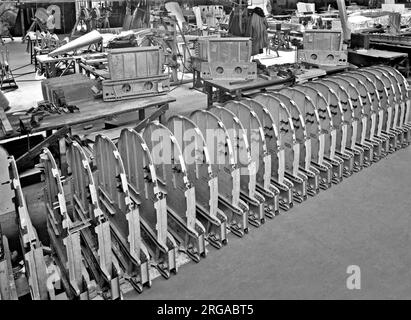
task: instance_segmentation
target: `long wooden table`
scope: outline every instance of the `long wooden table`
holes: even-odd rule
[[[33,159],[43,147],[49,146],[45,143],[59,142],[62,170],[64,170],[65,158],[65,133],[72,134],[74,129],[77,134],[82,131],[85,135],[105,128],[105,124],[110,122],[110,127],[129,123],[134,127],[143,121],[158,119],[163,122],[164,113],[168,110],[170,103],[175,101],[176,99],[168,95],[163,95],[159,96],[108,102],[104,102],[100,99],[81,101],[70,101],[70,104],[76,105],[81,111],[72,113],[53,114],[40,121],[39,126],[33,128],[29,134],[45,132],[47,137],[40,145],[34,146],[23,155],[20,162],[25,165],[28,159]],[[19,132],[20,126],[20,118],[21,113],[17,114],[8,113],[7,118],[14,132],[7,135],[0,131],[0,141],[6,139],[15,138],[28,135],[24,133]],[[150,116],[146,119],[146,110],[150,108],[155,109]],[[113,125],[113,119],[122,118]]]
[[[76,61],[82,57],[78,56],[56,57],[51,57],[46,54],[42,54],[40,55],[36,55],[36,66],[40,71],[45,73],[46,78],[51,78],[59,76],[64,75],[64,73],[71,69],[72,71],[77,72],[76,67]],[[57,73],[59,69],[64,69],[61,75]]]
[[[75,105],[81,110],[79,112],[58,114],[53,114],[44,118],[40,123],[38,127],[33,128],[31,133],[56,130],[66,125],[72,127],[76,125],[85,124],[100,120],[108,120],[122,114],[137,112],[139,113],[139,120],[144,120],[145,116],[145,110],[149,108],[165,106],[168,110],[169,103],[174,102],[176,99],[168,95],[159,96],[108,102],[104,102],[100,99],[84,101],[70,101],[70,104]],[[16,137],[20,136],[19,130],[19,115],[14,115],[11,113],[6,113],[8,119],[14,131],[13,133],[7,136],[0,132],[0,139]]]
[[[380,64],[384,64],[392,66],[404,65],[405,72],[408,78],[409,70],[409,65],[408,54],[403,52],[398,52],[382,50],[372,49],[361,49],[359,50],[348,50],[348,61],[353,64],[357,66],[364,67]]]

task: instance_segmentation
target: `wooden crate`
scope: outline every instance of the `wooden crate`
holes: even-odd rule
[[[342,50],[342,32],[337,30],[306,30],[304,36],[303,40],[303,44],[304,50],[325,50],[338,51]]]
[[[236,63],[239,62],[250,62],[252,45],[250,38],[233,37],[227,38],[205,37],[199,39],[196,50],[196,54],[199,59],[203,61],[212,62]]]
[[[139,47],[114,49],[108,50],[108,62],[111,80],[139,79],[140,78],[158,76],[163,73],[164,55],[161,47]]]

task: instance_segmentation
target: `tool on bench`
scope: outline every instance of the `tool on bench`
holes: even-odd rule
[[[43,102],[39,102],[37,107],[33,107],[27,110],[25,114],[19,116],[20,132],[25,133],[30,132],[34,127],[38,127],[43,119],[47,116],[54,114],[71,113],[78,112],[81,110],[77,106],[73,105],[67,105],[64,101],[60,101],[60,106],[56,106],[56,105],[50,102],[46,101],[41,101]]]

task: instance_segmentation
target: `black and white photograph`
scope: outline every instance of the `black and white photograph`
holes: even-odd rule
[[[411,26],[411,0],[48,0],[0,0],[0,309],[8,303],[15,309],[31,300],[58,300],[133,301],[129,307],[148,319],[262,318],[265,311],[273,312],[273,300],[411,300]]]

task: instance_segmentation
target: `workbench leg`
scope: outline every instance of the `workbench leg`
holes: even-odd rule
[[[81,73],[78,65],[76,62],[76,61],[71,62],[73,63],[73,67],[74,73],[79,74]]]
[[[217,102],[222,103],[223,103],[224,99],[224,97],[225,91],[224,91],[221,89],[217,89]]]
[[[83,67],[78,63],[77,62],[78,71],[79,69],[79,74],[80,74],[84,75],[85,73]]]
[[[193,88],[204,88],[204,86],[201,80],[201,75],[199,71],[194,70],[193,73]]]
[[[20,16],[21,22],[22,38],[22,43],[24,43],[26,34],[24,23],[24,9],[20,9],[21,17]]]
[[[235,96],[236,100],[241,100],[242,97],[241,90],[239,89],[235,91]]]
[[[204,88],[207,95],[207,108],[210,108],[212,106],[213,100],[213,93],[212,86],[207,83],[204,83]]]
[[[161,124],[165,124],[166,119],[165,118],[165,112],[163,115],[162,113],[159,117],[159,121]],[[160,108],[164,106],[167,111],[169,108],[169,104],[164,104],[166,105],[160,106]]]
[[[57,77],[57,70],[56,63],[51,63],[50,66],[50,77]]]
[[[197,71],[193,70],[193,84],[192,82],[193,90],[196,86],[196,72]]]
[[[140,111],[139,109],[139,120],[141,121],[145,119],[145,109],[141,109]]]
[[[28,40],[28,45],[30,53],[30,64],[33,64],[34,63],[34,59],[33,44],[31,40]]]
[[[38,63],[37,62],[37,52],[33,47],[33,55],[34,63],[35,71],[37,72]]]

